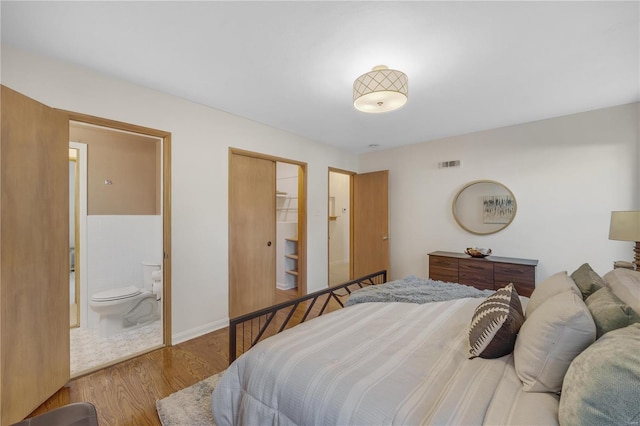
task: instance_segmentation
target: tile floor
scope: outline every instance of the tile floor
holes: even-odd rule
[[[162,344],[162,325],[160,319],[150,324],[130,330],[105,338],[100,337],[97,329],[73,328],[70,331],[71,376],[73,377],[95,369],[98,367],[149,349]]]

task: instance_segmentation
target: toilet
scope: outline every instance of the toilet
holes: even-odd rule
[[[161,298],[162,274],[160,264],[152,262],[142,262],[144,287],[140,288],[135,285],[111,289],[99,292],[92,296],[89,303],[92,310],[99,315],[99,333],[101,337],[109,337],[129,328],[145,325],[160,318],[159,302]]]

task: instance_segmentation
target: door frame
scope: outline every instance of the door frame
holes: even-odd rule
[[[163,245],[163,264],[162,268],[163,274],[162,303],[163,346],[172,346],[171,305],[171,191],[171,133],[165,131],[80,113],[58,109],[68,116],[68,120],[122,131],[135,133],[158,138],[162,140],[162,183]]]
[[[298,176],[298,269],[297,296],[307,295],[307,204],[306,200],[307,192],[307,163],[282,157],[281,157],[230,147],[229,150],[229,165],[233,155],[241,155],[266,160],[291,164],[301,167]],[[274,281],[273,286],[275,292],[276,284]],[[231,182],[228,181],[229,189],[229,194]],[[231,259],[229,259],[229,271]],[[230,287],[231,282],[228,279]]]
[[[383,170],[371,172],[359,173],[337,168],[329,167],[327,175],[327,236],[329,240],[329,230],[330,222],[329,217],[330,195],[329,191],[330,185],[330,174],[331,172],[349,175],[349,192],[350,212],[349,216],[350,220],[349,229],[349,279],[356,279],[356,268],[356,231],[355,233],[356,222],[360,216],[355,205],[356,198],[356,186],[355,181],[358,176],[370,174],[385,173],[387,177],[387,185],[386,204],[387,208],[386,215],[386,229],[383,238],[388,244],[389,234],[388,199],[388,170]],[[390,280],[390,251],[387,246],[387,256],[385,269],[387,270],[387,276]],[[327,247],[327,270],[329,278],[330,260],[330,245],[328,242]]]
[[[70,141],[69,148],[77,150],[76,168],[77,174],[75,191],[74,196],[76,197],[75,204],[74,220],[75,230],[75,274],[76,296],[77,308],[79,312],[77,326],[81,326],[87,323],[88,312],[80,312],[80,307],[83,301],[79,298],[85,298],[88,307],[88,298],[86,292],[86,281],[84,278],[87,270],[86,257],[81,253],[87,248],[87,222],[86,224],[87,210],[87,146],[85,143],[74,142]]]

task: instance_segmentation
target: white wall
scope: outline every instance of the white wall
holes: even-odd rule
[[[226,325],[228,312],[228,148],[232,147],[263,153],[308,163],[307,186],[308,236],[308,291],[315,291],[326,286],[328,280],[326,214],[328,194],[327,175],[328,167],[356,170],[357,157],[332,147],[314,142],[264,125],[169,95],[111,78],[90,70],[20,51],[3,45],[1,74],[2,84],[50,106],[172,132],[172,332],[175,343]]]
[[[467,246],[491,247],[496,255],[539,259],[538,280],[560,269],[573,270],[586,260],[600,273],[610,270],[613,259],[632,259],[632,243],[607,240],[610,210],[640,209],[639,192],[638,105],[634,104],[444,139],[396,149],[369,153],[360,157],[360,172],[390,169],[391,271],[394,277],[427,274],[427,253],[436,250],[462,251]],[[2,46],[1,83],[52,107],[64,109],[172,132],[172,299],[174,344],[225,325],[228,315],[228,147],[235,147],[308,163],[308,292],[323,288],[327,282],[327,167],[357,171],[359,159],[347,153],[249,120],[68,64]],[[451,216],[451,203],[458,189],[468,181],[488,178],[504,183],[514,192],[519,206],[515,220],[506,230],[491,236],[478,237],[460,230]],[[462,159],[461,169],[437,169],[438,161]]]
[[[390,187],[390,217],[391,273],[395,279],[410,275],[428,276],[428,252],[439,250],[459,252],[470,246],[491,248],[496,256],[539,259],[537,277],[538,281],[559,270],[573,271],[584,262],[589,262],[597,272],[603,273],[611,269],[613,260],[633,258],[632,243],[607,240],[611,210],[634,210],[640,207],[638,178],[639,154],[638,103],[448,138],[395,149],[369,153],[361,156],[360,171],[389,169]],[[517,199],[517,213],[514,221],[508,228],[496,234],[484,236],[470,234],[459,228],[451,214],[451,204],[457,192],[465,183],[479,179],[489,179],[499,181],[511,189]],[[462,160],[462,168],[438,169],[438,161]]]
[[[88,300],[96,293],[110,289],[134,285],[144,289],[142,262],[147,262],[162,265],[162,217],[158,215],[88,215],[87,220],[87,248],[83,253],[87,258],[87,290],[82,298],[82,304],[81,311],[87,313],[88,322],[83,325],[92,328],[98,328],[98,315],[88,305]]]

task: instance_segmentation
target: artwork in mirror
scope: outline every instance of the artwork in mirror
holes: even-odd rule
[[[517,208],[516,200],[512,192],[504,185],[498,182],[489,180],[481,180],[468,183],[457,193],[452,205],[453,215],[457,223],[468,232],[479,235],[486,235],[495,233],[507,227],[514,219]]]

